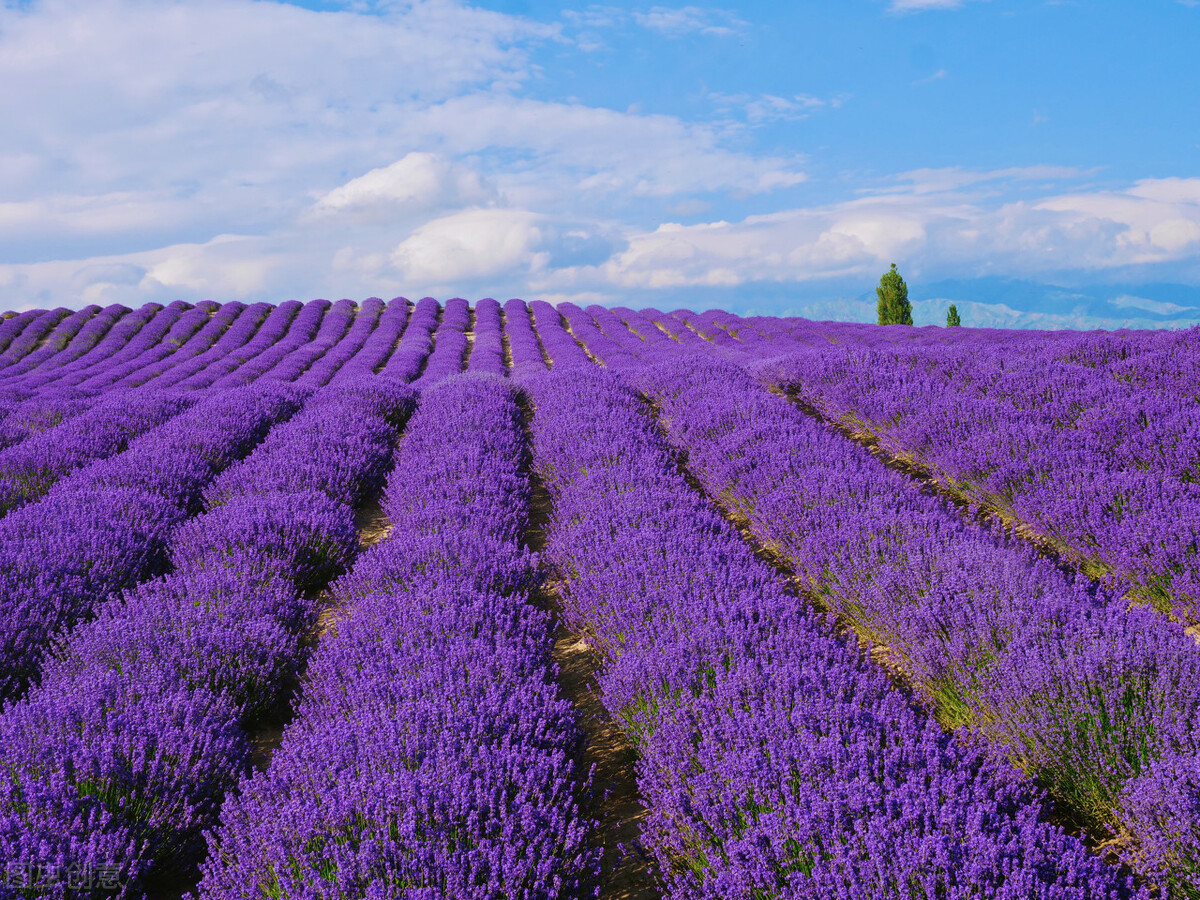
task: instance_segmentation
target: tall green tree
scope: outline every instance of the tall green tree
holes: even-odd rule
[[[955,304],[950,304],[947,314],[947,327],[957,327],[961,326],[961,320]]]
[[[880,284],[876,289],[878,300],[877,305],[879,325],[895,324],[912,325],[912,307],[907,294],[907,286],[897,270],[895,263],[891,263],[891,269],[881,277]]]

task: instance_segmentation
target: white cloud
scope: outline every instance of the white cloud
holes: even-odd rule
[[[584,52],[593,52],[607,48],[602,31],[628,29],[632,24],[669,38],[678,38],[694,34],[717,37],[735,36],[744,32],[749,24],[730,11],[716,8],[656,6],[644,11],[631,11],[619,7],[593,4],[582,10],[564,10],[561,17],[576,32],[573,37],[575,44]]]
[[[735,223],[721,221],[690,226],[666,224],[649,233],[633,235],[626,248],[598,269],[605,279],[625,287],[660,288],[691,286],[730,286],[756,281],[801,281],[865,271],[885,260],[901,257],[923,243],[926,231],[918,217],[878,210],[870,211],[849,207],[820,210],[798,210],[754,217]]]
[[[537,225],[539,216],[519,210],[476,209],[464,211],[428,222],[399,244],[392,253],[391,260],[406,281],[414,282],[451,283],[505,272],[518,267],[533,271],[543,267],[548,257],[544,252],[535,252],[543,236]]]
[[[517,208],[568,216],[608,216],[647,197],[701,203],[693,194],[769,192],[804,181],[797,159],[733,150],[723,127],[665,117],[517,97],[513,90],[531,76],[530,48],[557,37],[557,29],[443,0],[385,4],[381,15],[313,11],[266,0],[218,0],[196,5],[176,0],[46,0],[19,7],[0,6],[0,114],[0,262],[123,258],[161,247],[200,245],[225,232],[276,240],[319,222],[337,231],[304,242],[337,253],[353,241],[359,249],[339,259],[379,259],[421,223],[477,205]]]
[[[1029,277],[1066,271],[1101,272],[1145,263],[1194,260],[1200,253],[1200,203],[1192,202],[1192,185],[1180,180],[1141,181],[1123,190],[1066,193],[998,204],[987,194],[966,193],[979,178],[948,178],[949,189],[935,192],[917,178],[907,193],[888,192],[821,206],[690,225],[670,223],[641,229],[595,215],[571,217],[545,209],[516,205],[501,196],[496,205],[427,213],[397,228],[354,222],[332,230],[325,220],[302,221],[267,236],[227,236],[208,241],[96,258],[0,266],[0,291],[13,307],[59,302],[61,296],[82,302],[134,302],[205,297],[240,299],[435,293],[582,296],[619,296],[627,290],[665,291],[844,278],[874,279],[889,262],[897,261],[911,278],[927,273]],[[1033,174],[1022,168],[1010,177]]]
[[[918,169],[900,173],[888,179],[893,185],[862,189],[860,193],[906,193],[923,194],[954,191],[987,183],[1010,182],[1057,181],[1077,178],[1090,173],[1071,167],[1040,165],[1036,166],[1014,167],[988,171],[969,170],[958,167]]]
[[[849,95],[844,93],[825,99],[806,94],[797,94],[790,96],[781,96],[769,94],[729,94],[714,92],[709,95],[716,104],[717,112],[726,116],[736,112],[743,116],[751,125],[782,121],[799,121],[807,118],[822,108],[838,109],[849,99]]]
[[[575,191],[620,203],[636,197],[669,197],[688,193],[730,191],[749,194],[766,192],[800,183],[806,178],[796,160],[773,156],[757,156],[726,149],[720,130],[663,115],[640,115],[577,104],[551,103],[495,94],[472,94],[412,112],[404,124],[408,138],[452,156],[472,155],[484,148],[483,162],[490,153],[504,158],[504,171],[491,173],[498,189],[519,204],[579,201]]]
[[[943,68],[926,77],[913,81],[912,86],[918,86],[928,84],[943,79],[948,76],[948,71]]]
[[[252,231],[308,206],[310,191],[324,192],[347,180],[342,173],[360,173],[395,161],[414,149],[403,137],[403,122],[412,105],[426,105],[473,90],[505,90],[527,78],[529,44],[553,36],[554,29],[440,0],[418,0],[380,16],[306,10],[282,3],[232,0],[141,2],[134,0],[52,0],[0,10],[0,120],[0,198],[28,207],[6,209],[6,217],[54,223],[70,218],[67,230],[83,231],[109,217],[108,236],[128,227],[130,217],[168,241],[202,229]]]
[[[1139,181],[1125,193],[1134,196],[1169,203],[1181,202],[1200,205],[1200,178],[1190,178],[1171,177],[1158,179],[1148,179]]]
[[[1039,203],[1036,209],[1057,212],[1065,228],[1107,227],[1113,232],[1110,241],[1088,248],[1085,252],[1095,265],[1103,258],[1111,260],[1110,265],[1132,265],[1169,261],[1200,249],[1200,179],[1142,180],[1126,191],[1068,195],[1050,198]]]
[[[738,222],[721,221],[691,225],[668,224],[629,236],[627,245],[603,265],[548,272],[539,283],[553,287],[576,287],[605,282],[629,288],[657,289],[748,284],[755,282],[795,282],[844,276],[866,276],[891,261],[902,262],[917,274],[926,269],[970,274],[1034,275],[1069,270],[1102,271],[1148,263],[1185,260],[1200,254],[1200,204],[1190,202],[1190,185],[1143,181],[1125,191],[1054,195],[1039,201],[990,205],[987,196],[971,196],[953,188],[1004,178],[1046,178],[1048,169],[1007,169],[999,173],[944,173],[941,192],[933,189],[931,179],[907,174],[915,187],[907,193],[891,192],[830,205],[750,217]],[[1173,204],[1143,198],[1137,194],[1167,194],[1183,198]]]
[[[219,298],[226,299],[252,299],[277,286],[289,268],[300,261],[265,240],[248,236],[220,235],[203,244],[179,244],[140,252],[79,260],[58,260],[0,267],[0,283],[12,308],[55,305],[66,302],[67,306],[121,302],[134,304],[157,300]]]
[[[634,20],[645,28],[659,32],[670,37],[677,37],[691,33],[718,36],[728,36],[736,34],[743,30],[747,24],[731,12],[717,9],[704,9],[693,6],[674,8],[657,6],[644,13],[634,12]]]
[[[113,193],[91,196],[58,196],[11,202],[0,202],[0,234],[28,236],[39,233],[47,235],[78,233],[103,233],[123,230],[152,218],[158,221],[175,218],[182,211],[170,209],[171,203],[151,193]]]
[[[218,237],[202,246],[183,246],[170,248],[168,252],[151,255],[158,257],[147,264],[145,278],[165,286],[182,288],[191,293],[212,296],[232,295],[244,297],[260,294],[268,287],[268,280],[274,268],[287,262],[258,247],[259,241],[249,241],[250,247],[245,246],[247,239],[232,235]]]
[[[437,154],[413,151],[390,165],[374,169],[324,194],[313,206],[311,214],[315,219],[351,215],[358,217],[392,216],[401,213],[425,210],[440,205],[460,205],[480,203],[493,198],[494,194],[485,187],[479,174],[467,167],[454,165]]]
[[[562,15],[565,20],[580,27],[597,28],[606,28],[614,26],[625,19],[625,11],[618,7],[596,5],[592,5],[583,10],[575,10],[567,9],[563,10]]]
[[[681,216],[690,216],[699,215],[709,211],[713,207],[710,202],[694,198],[690,198],[669,206],[667,210],[670,214]]]

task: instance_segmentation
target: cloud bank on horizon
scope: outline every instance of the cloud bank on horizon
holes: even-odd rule
[[[1200,128],[1191,107],[1200,68],[1184,37],[1200,23],[1200,9],[1176,2],[1121,13],[1055,4],[916,0],[727,7],[598,5],[568,12],[541,0],[470,5],[449,0],[287,3],[276,0],[4,0],[0,14],[0,261],[0,304],[7,308],[199,299],[489,295],[862,318],[861,297],[894,260],[912,284],[953,282],[957,302],[979,300],[978,324],[1085,326],[1200,322],[1200,299],[1158,296],[1138,283],[1200,286]],[[1102,312],[1069,305],[1052,315],[972,296],[972,280],[999,277],[1053,285],[1116,284]],[[939,297],[925,297],[930,322],[938,319]]]

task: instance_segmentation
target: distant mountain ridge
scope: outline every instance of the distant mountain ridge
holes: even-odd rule
[[[980,317],[969,324],[987,327],[1045,327],[1104,328],[1186,327],[1200,323],[1200,289],[1185,285],[1165,283],[1118,284],[1070,288],[1028,281],[997,278],[983,278],[968,280],[948,280],[915,287],[911,294],[930,324],[939,324],[944,321],[944,308],[951,302],[957,303],[961,313],[968,309]],[[939,317],[936,308],[939,304],[943,311]]]
[[[1072,287],[1002,277],[986,277],[971,279],[951,279],[925,283],[908,281],[915,325],[945,325],[948,304],[956,304],[965,327],[1065,329],[1184,328],[1200,324],[1200,287],[1170,283],[1121,283]],[[692,306],[720,306],[738,314],[791,315],[815,319],[866,322],[877,321],[875,289],[852,295],[844,292],[849,285],[821,287],[814,285],[790,293],[782,286],[730,292],[713,291],[692,299]]]

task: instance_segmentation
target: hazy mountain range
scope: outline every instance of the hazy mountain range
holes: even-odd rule
[[[956,303],[964,326],[1055,329],[1184,328],[1200,324],[1200,288],[1172,283],[1126,283],[1067,287],[1024,280],[989,277],[908,284],[916,325],[944,325],[948,304]],[[833,288],[822,294],[815,286],[800,296],[783,286],[702,293],[686,304],[690,309],[720,307],[742,314],[803,316],[810,319],[868,322],[876,321],[876,298],[873,289],[859,294]]]

